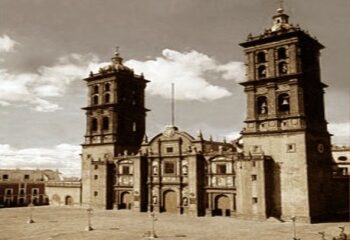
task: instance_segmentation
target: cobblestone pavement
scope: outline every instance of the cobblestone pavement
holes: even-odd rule
[[[29,240],[33,239],[48,240],[78,240],[82,239],[87,240],[92,239],[96,240],[105,239],[132,240],[145,239],[145,233],[151,230],[151,216],[147,213],[139,213],[126,210],[115,211],[113,210],[94,210],[91,220],[93,231],[85,231],[87,224],[87,212],[85,208],[63,207],[35,207],[33,210],[33,218],[36,223],[26,224],[30,214],[29,208],[14,208],[0,209],[0,240],[9,240],[22,239]],[[293,240],[293,231],[292,224],[287,222],[283,223],[269,220],[261,222],[254,221],[240,220],[224,217],[190,217],[181,215],[163,214],[157,214],[158,221],[155,222],[156,232],[160,239],[171,240],[214,240],[218,239],[227,240],[289,240]],[[297,237],[303,240],[308,240],[321,239],[319,232],[326,231],[326,239],[331,239],[339,234],[339,226],[345,226],[346,233],[349,233],[349,223],[340,223],[304,224],[296,224]]]

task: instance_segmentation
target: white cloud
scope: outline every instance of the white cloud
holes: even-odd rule
[[[171,83],[175,83],[176,94],[175,95],[176,99],[187,100],[198,100],[203,101],[214,100],[232,95],[226,88],[213,84],[211,80],[221,79],[239,81],[243,80],[243,63],[237,62],[230,62],[225,64],[221,64],[214,59],[204,54],[193,50],[189,52],[182,53],[174,50],[164,49],[161,56],[153,60],[142,61],[132,60],[127,61],[126,64],[137,72],[143,72],[147,79],[152,81],[148,84],[147,91],[152,95],[157,95],[166,98],[170,98],[170,89]]]
[[[42,66],[38,68],[37,72],[33,73],[20,73],[18,74],[10,73],[5,69],[0,69],[0,87],[1,91],[0,98],[0,105],[5,106],[14,104],[31,105],[35,111],[46,112],[52,112],[61,109],[56,103],[51,102],[50,97],[60,97],[64,95],[69,85],[76,80],[80,80],[88,75],[90,69],[94,69],[99,66],[97,57],[93,55],[85,55],[71,54],[67,56],[59,58],[57,62],[52,66]]]
[[[341,123],[330,123],[328,126],[329,131],[332,135],[333,134],[332,140],[332,144],[341,145],[350,145],[350,123],[348,122],[345,122]]]
[[[31,102],[35,105],[34,110],[38,111],[39,112],[53,112],[62,109],[58,104],[56,104],[52,103],[43,99],[38,98],[34,100]]]
[[[13,51],[16,44],[18,44],[18,43],[6,35],[2,35],[4,36],[0,36],[0,52],[9,52]]]
[[[232,132],[231,132],[225,135],[225,138],[228,140],[226,141],[230,141],[238,139],[240,137],[241,137],[240,131],[234,131]]]
[[[222,77],[226,80],[235,80],[236,82],[240,82],[244,81],[245,76],[245,72],[244,63],[242,62],[229,62],[229,63],[222,65],[218,66],[218,70],[222,72],[224,72],[223,73]]]
[[[52,170],[59,169],[65,176],[80,176],[80,169],[81,163],[80,158],[81,148],[82,147],[68,144],[61,144],[56,146],[52,148],[36,148],[18,149],[14,148],[7,144],[0,145],[0,168],[20,168],[27,169],[25,168],[54,169]]]
[[[174,82],[176,85],[176,98],[186,100],[197,100],[204,101],[213,100],[229,96],[232,94],[223,86],[216,85],[211,81],[219,79],[239,81],[243,78],[243,63],[239,62],[230,62],[225,64],[221,64],[214,59],[202,53],[197,52],[193,50],[189,52],[182,52],[166,49],[162,51],[162,56],[158,57],[154,60],[149,60],[144,62],[136,60],[130,60],[125,63],[135,69],[138,73],[142,71],[151,82],[148,86],[147,91],[152,95],[157,95],[166,98],[170,98],[170,83]],[[58,104],[54,102],[54,98],[61,97],[65,94],[69,85],[74,81],[79,80],[87,76],[90,71],[96,72],[101,67],[110,63],[100,63],[98,58],[94,55],[90,54],[85,55],[71,54],[60,58],[51,66],[39,66],[36,72],[12,73],[5,69],[0,69],[0,105],[3,106],[15,105],[30,106],[33,110],[41,112],[53,112],[62,108]],[[6,35],[0,39],[4,42],[2,46],[3,51],[11,51],[16,43]]]

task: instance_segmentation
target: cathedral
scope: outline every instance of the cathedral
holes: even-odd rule
[[[266,219],[270,217],[288,221],[294,217],[301,222],[314,222],[323,220],[337,211],[331,201],[333,193],[331,144],[324,112],[324,89],[326,85],[321,82],[319,56],[323,45],[299,27],[289,23],[289,16],[285,14],[283,8],[279,8],[273,17],[272,25],[261,34],[256,36],[249,34],[245,42],[239,44],[244,48],[246,68],[246,80],[240,84],[246,95],[246,116],[240,139],[232,143],[204,139],[201,133],[196,136],[192,136],[174,125],[166,126],[163,132],[148,140],[145,123],[147,110],[145,106],[145,89],[149,80],[144,76],[135,74],[133,70],[123,64],[123,60],[118,50],[112,59],[110,65],[102,68],[96,73],[91,72],[84,80],[88,88],[88,104],[84,109],[86,113],[86,131],[82,154],[82,201],[85,206],[107,209],[127,209],[144,212],[164,212],[196,216],[228,216],[247,219]]]

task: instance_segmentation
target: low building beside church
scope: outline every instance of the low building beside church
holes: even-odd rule
[[[53,180],[58,180],[62,179],[61,175],[58,171],[48,170],[41,170],[37,169],[35,170],[13,169],[0,169],[0,207],[15,207],[28,206],[29,204],[40,205],[45,205],[49,204],[48,197],[45,192],[45,185],[46,181]]]

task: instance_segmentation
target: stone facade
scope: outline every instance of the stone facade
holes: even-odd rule
[[[296,216],[297,221],[312,222],[324,220],[335,212],[336,205],[331,197],[335,191],[340,195],[345,194],[346,182],[340,189],[332,177],[332,161],[330,139],[325,118],[323,96],[326,85],[321,82],[319,60],[320,50],[325,47],[297,26],[293,26],[282,9],[278,9],[277,13],[273,18],[273,25],[262,34],[257,36],[249,35],[247,41],[240,44],[244,49],[246,58],[247,78],[242,84],[247,97],[247,114],[241,140],[232,143],[218,142],[203,139],[202,134],[195,138],[173,126],[169,126],[161,133],[149,140],[145,134],[145,118],[147,110],[144,105],[144,90],[148,81],[123,65],[122,60],[117,51],[110,65],[85,79],[89,88],[88,105],[85,109],[87,117],[87,128],[82,156],[82,196],[83,204],[101,208],[128,209],[144,211],[168,212],[198,216],[211,216],[220,215],[254,219],[264,219],[272,217],[287,221]],[[344,199],[342,211],[349,206],[348,200]]]
[[[81,204],[81,182],[79,181],[66,180],[62,181],[49,181],[45,183],[45,187],[46,195],[48,196],[50,205],[59,206],[80,206]]]

